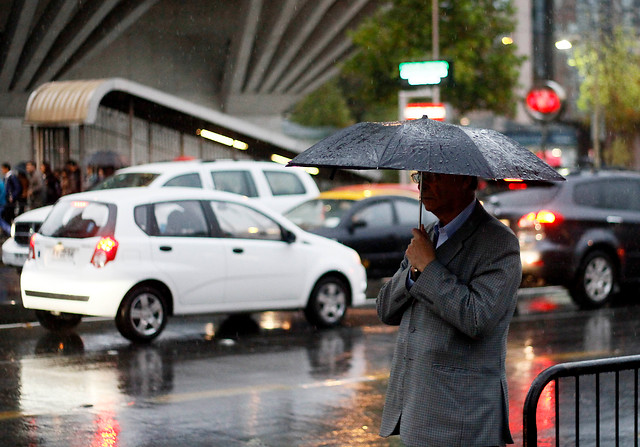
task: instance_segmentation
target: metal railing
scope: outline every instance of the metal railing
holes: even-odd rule
[[[614,390],[614,410],[615,440],[607,438],[603,445],[620,445],[621,436],[620,431],[621,408],[620,403],[620,371],[634,370],[633,383],[633,410],[634,414],[633,431],[634,446],[638,447],[638,371],[640,367],[640,355],[629,356],[565,363],[552,366],[540,373],[532,383],[525,401],[523,411],[523,442],[525,447],[538,447],[537,413],[539,400],[545,388],[549,383],[554,382],[555,404],[555,445],[560,447],[560,378],[573,378],[575,382],[573,396],[575,400],[574,413],[575,437],[571,445],[580,446],[580,420],[581,410],[580,399],[581,395],[580,384],[580,378],[589,375],[595,375],[595,386],[592,394],[593,400],[588,400],[594,403],[595,445],[600,447],[602,434],[601,425],[602,414],[601,375],[613,373],[615,381]],[[589,441],[589,445],[594,445],[593,441]]]

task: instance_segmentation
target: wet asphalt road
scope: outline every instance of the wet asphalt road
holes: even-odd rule
[[[379,324],[372,306],[350,312],[344,327],[323,331],[312,330],[298,312],[270,312],[254,315],[252,319],[205,316],[172,319],[161,337],[149,346],[133,346],[120,336],[111,321],[96,319],[85,320],[75,332],[62,336],[50,334],[34,323],[31,314],[20,309],[15,272],[0,268],[0,308],[3,324],[0,329],[0,446],[270,446],[400,446],[398,439],[381,439],[377,434],[396,329]],[[519,309],[510,329],[507,364],[510,393],[510,425],[517,445],[522,445],[522,406],[532,380],[543,369],[560,362],[640,353],[638,338],[640,306],[617,306],[595,311],[579,311],[561,289],[521,290]],[[553,435],[548,397],[541,403],[539,428],[546,440]],[[561,445],[574,445],[566,439],[571,435],[563,428]],[[623,428],[628,432],[630,424],[627,417]],[[611,428],[604,428],[605,436],[611,436]],[[594,445],[585,440],[579,445]]]

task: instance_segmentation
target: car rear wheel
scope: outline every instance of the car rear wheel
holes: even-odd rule
[[[349,289],[343,280],[334,276],[330,276],[320,279],[311,292],[310,298],[304,312],[307,319],[312,325],[320,327],[332,327],[340,324],[346,313],[347,307],[349,300]]]
[[[38,320],[42,327],[53,332],[61,332],[75,328],[81,321],[82,315],[78,314],[64,313],[54,313],[50,311],[40,310],[36,310],[35,313]]]
[[[116,325],[120,333],[126,338],[134,342],[144,343],[149,342],[158,336],[163,330],[166,325],[168,316],[167,309],[163,295],[155,288],[148,286],[141,286],[135,288],[128,292],[121,304],[116,317]]]
[[[608,303],[614,294],[616,281],[616,268],[610,256],[603,252],[599,251],[595,251],[588,254],[583,261],[577,275],[575,285],[569,290],[574,301],[580,308],[591,309],[601,307]]]

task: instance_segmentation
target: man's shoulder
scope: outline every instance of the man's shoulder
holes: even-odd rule
[[[496,235],[498,237],[505,237],[517,240],[517,238],[511,229],[490,213],[479,203],[474,212],[474,214],[480,226],[484,227],[484,232],[489,232]]]

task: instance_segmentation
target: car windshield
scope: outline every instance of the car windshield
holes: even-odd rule
[[[109,177],[92,187],[91,190],[95,190],[112,189],[130,187],[142,187],[147,186],[160,175],[156,173],[140,172],[138,173],[117,173]]]
[[[101,203],[76,200],[72,201],[63,201],[56,204],[47,218],[44,222],[39,232],[45,236],[55,237],[76,238],[88,238],[102,234],[109,224],[111,215],[116,213],[114,209],[113,213],[108,205]]]
[[[336,199],[313,199],[302,204],[294,208],[284,215],[297,225],[306,230],[324,227],[327,228],[335,228],[340,222],[343,216],[353,205],[356,202],[352,200]]]
[[[561,188],[557,185],[550,185],[548,186],[539,186],[529,187],[523,190],[508,191],[494,194],[490,196],[485,200],[493,206],[531,206],[544,204],[551,200]]]

